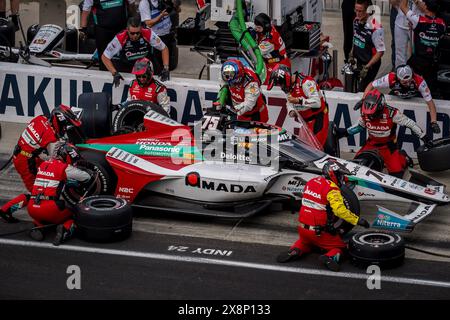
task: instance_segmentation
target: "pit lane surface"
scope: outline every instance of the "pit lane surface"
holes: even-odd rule
[[[35,299],[68,298],[181,299],[349,299],[353,298],[370,299],[444,299],[450,297],[450,260],[407,250],[405,264],[399,268],[382,272],[381,284],[381,290],[368,290],[366,284],[368,275],[365,270],[358,269],[346,261],[340,273],[329,272],[321,266],[317,260],[318,254],[313,254],[300,261],[287,264],[275,263],[275,256],[296,240],[296,216],[286,211],[275,211],[275,206],[270,212],[238,221],[152,213],[141,211],[136,213],[133,236],[124,242],[112,244],[91,244],[75,239],[57,249],[51,245],[54,233],[48,235],[47,242],[37,243],[30,241],[26,233],[0,238],[0,298],[26,298]],[[432,215],[416,227],[413,233],[405,235],[406,244],[450,255],[449,245],[450,207],[438,207]],[[6,171],[0,172],[0,204],[24,191],[21,180],[10,166]],[[17,215],[23,222],[13,225],[0,222],[0,234],[8,233],[32,227],[25,210],[21,210]],[[69,276],[66,272],[69,265],[78,265],[81,270],[81,290],[67,290],[66,283]],[[369,221],[374,221],[375,202],[362,202],[362,211]],[[1,163],[6,157],[0,157]]]

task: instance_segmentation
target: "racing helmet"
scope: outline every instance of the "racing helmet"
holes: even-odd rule
[[[271,90],[274,86],[280,86],[281,88],[286,94],[289,93],[291,86],[291,77],[292,79],[290,68],[283,64],[277,64],[273,69],[270,76],[268,85],[267,90]]]
[[[57,147],[55,151],[55,158],[59,159],[66,163],[71,165],[81,159],[81,156],[78,151],[76,147],[72,144],[65,142],[64,143],[60,143]]]
[[[222,79],[230,85],[233,84],[241,82],[244,77],[245,74],[244,67],[241,61],[237,59],[227,59],[223,64],[221,69],[221,73]]]
[[[369,117],[369,119],[375,118],[379,117],[386,104],[384,95],[379,91],[376,89],[372,89],[374,90],[369,91],[367,95],[365,97],[362,104],[361,113]]]
[[[144,58],[139,59],[136,61],[134,66],[132,72],[136,77],[136,79],[140,87],[144,87],[149,85],[152,81],[154,72],[152,63],[149,59],[144,57]]]
[[[73,127],[81,127],[81,122],[75,114],[71,109],[71,107],[62,104],[53,109],[50,115],[50,120],[51,124],[55,130],[57,135],[60,137],[64,135],[68,128]]]
[[[397,79],[401,81],[406,81],[404,82],[411,80],[413,76],[413,72],[410,66],[408,65],[399,65],[396,69],[396,75]]]
[[[439,1],[437,0],[423,0],[428,10],[434,13],[437,13],[439,10]]]
[[[334,159],[329,159],[324,165],[322,169],[322,176],[328,180],[334,182],[337,186],[341,187],[344,182],[345,175],[351,175],[351,172],[342,165],[339,163]]]
[[[271,23],[271,19],[268,15],[264,13],[261,13],[254,17],[254,24],[263,28],[263,33],[267,33],[267,32],[271,31],[272,26]]]

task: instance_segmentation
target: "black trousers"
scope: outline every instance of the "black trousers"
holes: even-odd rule
[[[157,49],[153,48],[152,49],[151,60],[153,64],[154,68],[155,75],[159,75],[163,69],[162,52]],[[175,34],[176,33],[172,32],[168,34],[163,36],[160,36],[161,39],[169,49],[169,61],[170,59],[170,55],[173,54],[173,51],[176,46],[176,41]]]
[[[438,64],[431,59],[426,59],[412,55],[407,62],[409,66],[410,65],[414,72],[422,76],[425,80],[428,86],[433,97],[439,97],[440,95],[438,86],[437,81],[438,68]]]
[[[345,60],[349,60],[349,55],[353,45],[353,21],[355,17],[354,7],[355,5],[355,0],[343,0],[341,7],[342,11],[342,16],[344,36],[344,54]]]

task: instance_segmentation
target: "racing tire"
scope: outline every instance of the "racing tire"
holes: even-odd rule
[[[343,185],[340,189],[346,206],[349,210],[358,216],[360,216],[360,203],[355,193],[347,186]],[[333,225],[339,234],[343,235],[347,233],[353,229],[355,226],[338,217],[334,216],[335,218]]]
[[[381,268],[392,268],[400,265],[403,263],[405,255],[405,244],[403,238],[399,235],[395,233],[391,233],[375,231],[365,231],[353,235],[349,241],[348,246],[348,251],[353,264],[359,267],[366,267],[370,265],[377,265]]]
[[[124,103],[122,108],[118,111],[114,119],[113,124],[113,130],[114,134],[119,134],[140,131],[144,131],[144,117],[147,112],[151,110],[155,111],[161,114],[170,118],[169,114],[160,106],[156,104],[146,101],[136,100],[132,100]]]
[[[82,160],[77,161],[76,166],[81,169],[87,169],[92,173],[96,174],[96,178],[88,188],[88,191],[82,187],[65,187],[62,192],[64,199],[70,204],[74,206],[79,202],[82,197],[97,195],[109,195],[114,193],[117,182],[117,178],[113,170],[107,161],[103,153],[90,150],[84,150],[80,152]]]
[[[417,150],[417,154],[418,160],[420,167],[423,171],[434,172],[442,171],[450,169],[450,161],[449,163],[450,155],[450,138],[442,138],[432,141],[433,145],[430,149],[425,145],[421,145]]]
[[[379,172],[382,172],[384,168],[384,162],[383,158],[379,155],[377,151],[373,150],[368,150],[362,152],[356,156],[354,158],[352,161],[360,165],[365,166]]]
[[[334,122],[330,121],[327,135],[327,139],[324,145],[324,152],[332,156],[339,157],[340,157],[340,147],[339,140],[337,137],[336,132],[336,128],[337,128]]]
[[[76,225],[76,233],[79,238],[91,242],[113,242],[123,240],[131,236],[133,216],[132,207],[123,199],[117,198],[113,196],[98,195],[86,198],[79,203],[75,208],[74,220]]]
[[[89,138],[99,138],[111,135],[111,120],[112,116],[111,97],[108,93],[102,92],[94,92],[90,93],[83,93],[78,98],[78,107],[84,109],[81,115],[82,129],[85,136]]]

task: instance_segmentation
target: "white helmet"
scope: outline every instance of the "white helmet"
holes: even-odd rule
[[[396,75],[398,79],[402,81],[406,81],[412,79],[413,75],[413,72],[410,66],[408,65],[401,65],[397,67],[396,71]]]

